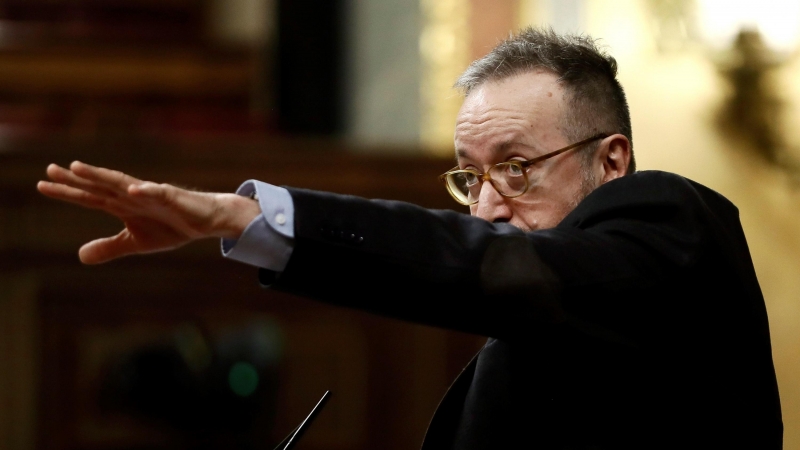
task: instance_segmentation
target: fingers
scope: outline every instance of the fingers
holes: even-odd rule
[[[115,203],[107,199],[85,191],[62,184],[44,181],[40,181],[37,185],[37,190],[44,195],[59,200],[64,201],[88,208],[102,210],[121,218],[128,212]]]
[[[67,169],[54,164],[48,166],[46,172],[52,182],[41,182],[36,186],[40,192],[49,197],[79,205],[84,207],[103,210],[119,217],[134,214],[141,205],[131,201],[130,188],[144,182],[121,172],[97,167],[76,161]]]
[[[129,187],[133,185],[141,184],[143,181],[118,171],[92,166],[75,160],[70,166],[70,170],[79,177],[93,182],[108,189],[123,192],[127,192]]]
[[[82,263],[91,265],[103,263],[115,259],[132,254],[137,252],[136,242],[131,238],[127,228],[115,236],[104,238],[94,240],[82,246],[79,251],[79,257]]]
[[[52,198],[65,201],[89,208],[100,209],[107,203],[104,199],[81,189],[76,188],[63,184],[44,181],[39,181],[36,188],[43,194]]]
[[[105,186],[84,178],[79,177],[73,172],[54,164],[50,164],[46,170],[47,175],[52,181],[86,191],[102,197],[108,197],[115,198],[119,196],[119,191],[110,189]]]

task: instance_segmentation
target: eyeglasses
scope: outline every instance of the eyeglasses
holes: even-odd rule
[[[530,166],[586,144],[596,140],[606,138],[609,134],[598,134],[589,138],[535,158],[523,161],[509,161],[495,164],[485,173],[480,173],[476,170],[455,168],[439,176],[439,180],[445,183],[447,190],[458,203],[465,205],[471,205],[478,202],[481,186],[484,181],[489,181],[497,192],[504,197],[511,198],[517,197],[525,193],[529,187],[529,181],[526,175]]]

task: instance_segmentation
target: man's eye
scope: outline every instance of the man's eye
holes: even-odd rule
[[[469,186],[472,186],[478,183],[478,176],[473,173],[467,172],[463,173],[466,184]]]
[[[508,164],[507,167],[506,172],[507,170],[508,175],[515,176],[521,176],[523,173],[523,169],[520,165],[516,164]]]

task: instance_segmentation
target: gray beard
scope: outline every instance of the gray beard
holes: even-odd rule
[[[574,210],[584,199],[600,185],[589,165],[581,164],[581,179],[579,191],[573,200],[570,205],[570,211]]]

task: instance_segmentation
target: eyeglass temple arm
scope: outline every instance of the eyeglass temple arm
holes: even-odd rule
[[[555,156],[598,139],[603,139],[608,137],[611,135],[604,133],[600,133],[584,140],[535,158],[525,161],[521,163],[524,168],[541,161]],[[443,174],[439,175],[438,179],[443,182],[445,181],[446,177],[449,173],[459,169],[459,167],[455,166]],[[491,178],[486,178],[486,174],[481,174],[483,177],[483,182]]]
[[[591,137],[568,146],[540,156],[523,162],[522,165],[523,167],[527,167],[538,162],[551,158],[565,152],[581,146],[598,139],[602,139],[611,136],[605,133],[601,133]]]

